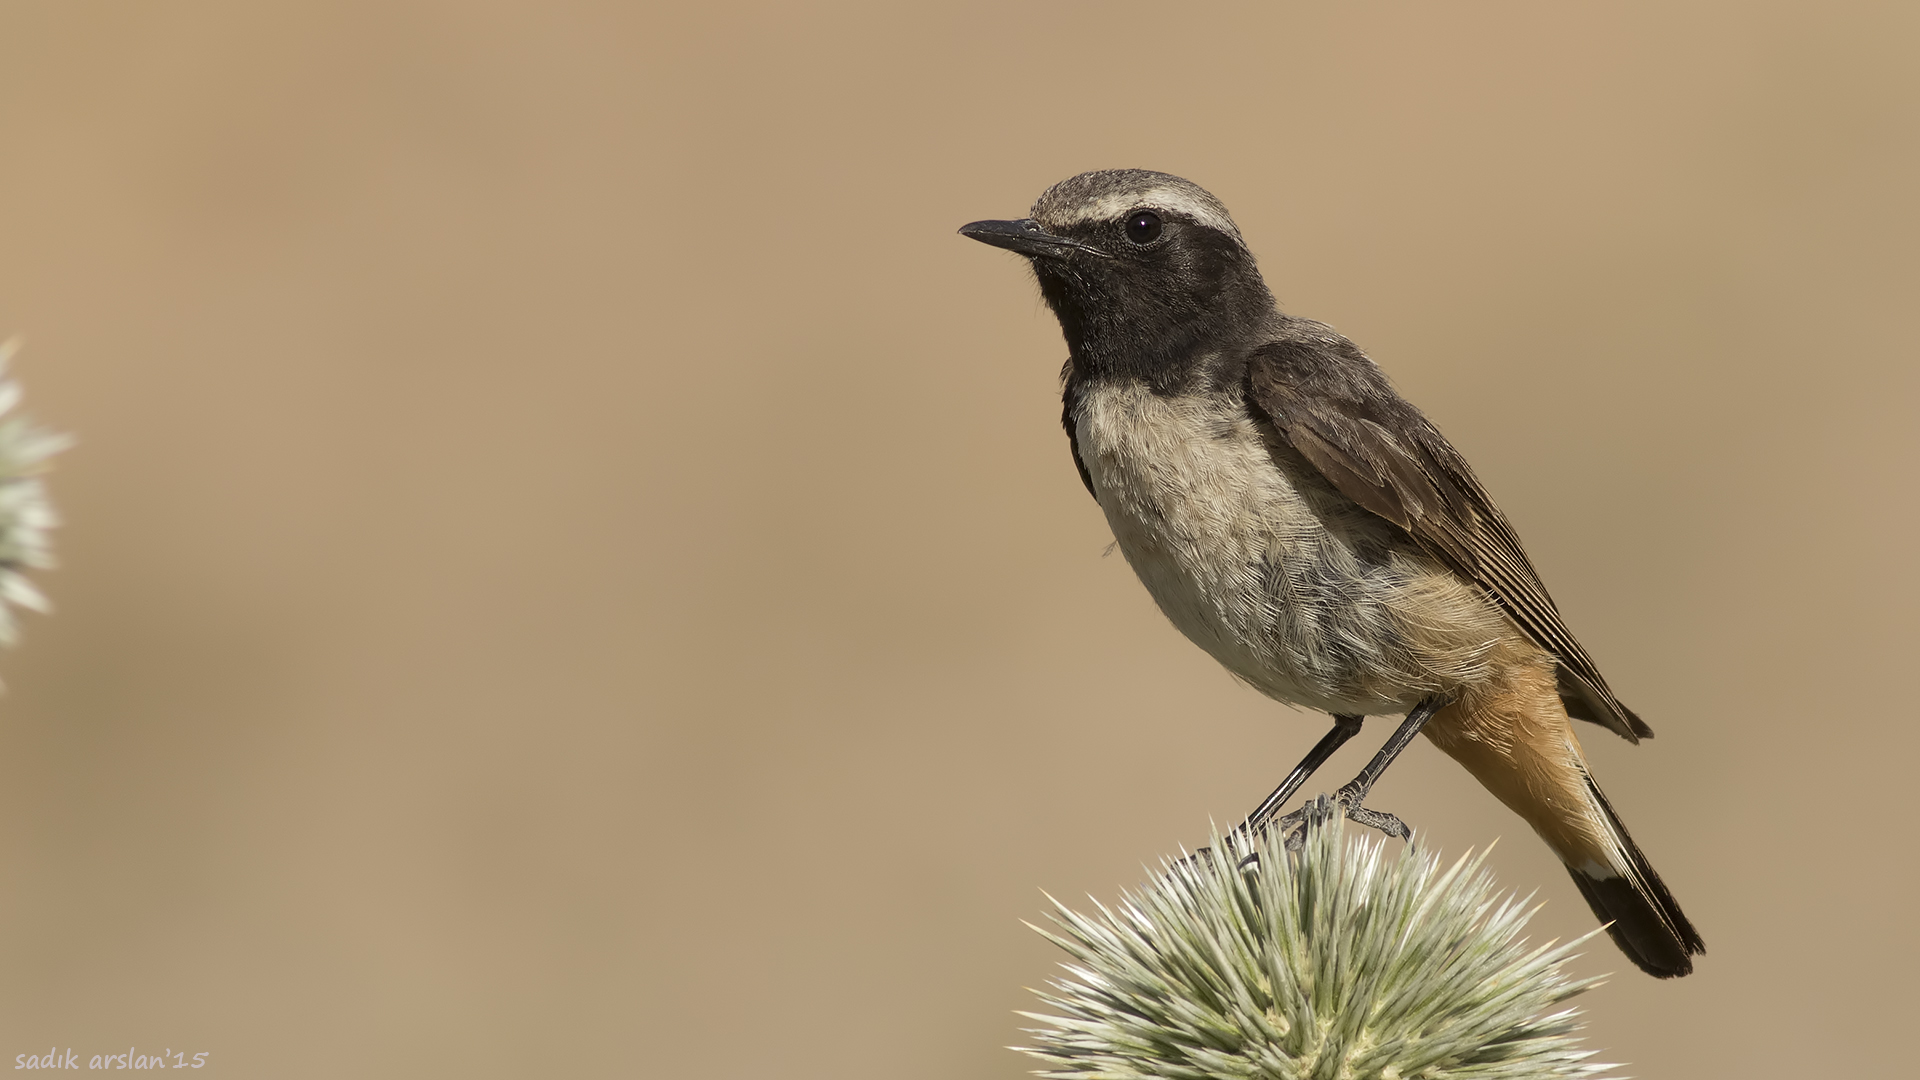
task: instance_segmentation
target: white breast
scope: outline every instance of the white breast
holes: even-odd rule
[[[1331,712],[1369,714],[1404,710],[1408,693],[1393,689],[1403,652],[1384,593],[1396,570],[1358,559],[1354,521],[1329,509],[1323,492],[1303,489],[1281,469],[1243,404],[1226,396],[1156,395],[1142,385],[1096,384],[1079,389],[1076,431],[1078,449],[1120,548],[1164,613],[1180,630],[1242,679],[1276,699]]]

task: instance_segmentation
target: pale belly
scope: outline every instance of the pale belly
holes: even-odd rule
[[[1228,397],[1159,396],[1138,385],[1098,385],[1081,388],[1076,427],[1078,449],[1120,548],[1155,601],[1176,627],[1238,677],[1277,700],[1334,713],[1369,715],[1403,712],[1425,696],[1486,678],[1489,655],[1505,631],[1505,619],[1474,590],[1456,581],[1388,523],[1345,501],[1312,474],[1287,475],[1241,404]]]

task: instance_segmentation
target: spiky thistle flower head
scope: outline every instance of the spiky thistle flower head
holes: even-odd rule
[[[18,347],[17,339],[0,344],[0,643],[12,645],[19,635],[14,608],[23,607],[43,612],[50,610],[48,601],[26,576],[26,570],[54,566],[48,532],[59,523],[40,476],[45,472],[50,457],[71,445],[70,437],[41,428],[16,411],[22,395],[18,382],[6,374],[6,366]]]
[[[1303,849],[1290,855],[1277,828],[1261,839],[1214,846],[1166,867],[1157,879],[1086,916],[1054,901],[1057,932],[1040,931],[1072,955],[1065,974],[1039,995],[1057,1014],[1022,1014],[1051,1026],[1028,1032],[1035,1044],[1022,1050],[1050,1063],[1039,1075],[1064,1080],[1534,1080],[1598,1075],[1613,1066],[1591,1063],[1576,1039],[1577,1011],[1562,1004],[1598,981],[1570,978],[1563,967],[1583,941],[1529,946],[1520,935],[1535,906],[1497,893],[1483,853],[1442,868],[1437,858],[1412,847],[1388,856],[1383,840],[1347,839],[1339,815],[1309,829]]]

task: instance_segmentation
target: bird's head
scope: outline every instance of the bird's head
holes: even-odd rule
[[[1173,175],[1143,170],[1106,170],[1083,173],[1054,185],[1040,196],[1027,219],[974,221],[959,230],[962,235],[1027,256],[1047,302],[1058,317],[1077,365],[1157,378],[1191,362],[1196,352],[1229,347],[1234,338],[1263,329],[1275,308],[1250,252],[1224,206],[1200,186]]]

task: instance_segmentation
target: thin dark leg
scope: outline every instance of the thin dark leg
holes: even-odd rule
[[[1290,772],[1277,788],[1227,837],[1229,850],[1237,849],[1240,841],[1253,837],[1268,824],[1302,784],[1342,746],[1361,730],[1364,717],[1351,715],[1335,715],[1333,727]],[[1256,860],[1258,856],[1250,852],[1242,861],[1243,867]],[[1209,849],[1201,848],[1195,854],[1194,859]],[[1296,815],[1289,815],[1288,822]]]
[[[1383,747],[1356,777],[1337,791],[1334,798],[1344,809],[1346,816],[1357,823],[1380,830],[1398,839],[1405,840],[1411,838],[1411,830],[1395,815],[1368,809],[1363,804],[1373,785],[1432,717],[1449,701],[1437,697],[1423,700],[1412,710]],[[1306,807],[1283,819],[1290,830],[1304,826],[1308,812],[1315,807]],[[1289,847],[1294,846],[1295,837],[1289,834]]]
[[[1271,794],[1245,819],[1238,831],[1249,835],[1265,827],[1305,781],[1341,747],[1361,730],[1364,717],[1348,715],[1334,715],[1335,725],[1310,751]]]
[[[1359,775],[1340,789],[1338,796],[1341,801],[1356,805],[1363,803],[1372,786],[1425,725],[1446,703],[1444,699],[1430,698],[1421,702],[1412,710],[1390,738]]]

